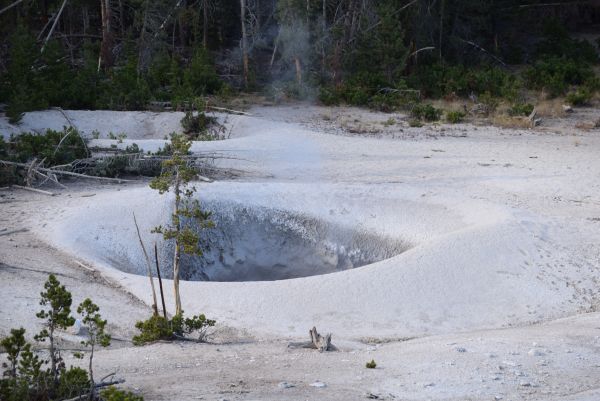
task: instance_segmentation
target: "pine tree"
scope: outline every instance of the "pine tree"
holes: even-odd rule
[[[58,329],[66,329],[74,324],[75,320],[71,315],[72,294],[66,290],[65,286],[62,286],[53,274],[50,275],[44,286],[45,291],[41,292],[41,298],[40,305],[45,307],[35,315],[44,321],[45,328],[38,334],[34,337],[37,341],[44,342],[47,338],[49,341],[49,347],[52,383],[54,388],[58,382],[59,372],[65,369],[60,352],[57,348],[56,344],[55,331]]]
[[[150,182],[150,187],[163,194],[172,190],[175,196],[174,208],[170,225],[165,227],[161,225],[154,228],[152,232],[162,234],[165,240],[175,240],[175,246],[173,264],[173,276],[175,300],[175,309],[176,315],[182,314],[182,308],[179,288],[180,266],[181,253],[202,256],[202,250],[199,245],[199,236],[192,227],[194,223],[199,228],[208,228],[214,226],[210,219],[211,213],[202,211],[198,200],[192,198],[197,189],[189,183],[197,176],[196,170],[189,164],[188,154],[192,143],[181,134],[172,134],[170,145],[173,153],[170,159],[164,160],[162,173]]]
[[[89,396],[90,401],[95,400],[95,386],[93,376],[93,362],[94,352],[96,345],[106,347],[110,345],[111,336],[105,332],[107,321],[102,319],[101,315],[98,313],[100,308],[87,297],[77,308],[77,312],[83,316],[82,322],[88,329],[88,338],[86,341],[82,341],[82,345],[90,347],[89,366],[90,393]]]

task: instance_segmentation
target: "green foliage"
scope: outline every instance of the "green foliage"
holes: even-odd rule
[[[562,95],[567,91],[570,85],[584,85],[589,82],[595,82],[595,75],[592,69],[588,64],[556,57],[552,57],[547,59],[537,61],[534,65],[528,68],[524,73],[525,83],[529,88],[547,91],[550,96],[554,97]]]
[[[139,335],[132,337],[133,344],[138,346],[161,340],[170,341],[176,338],[176,336],[193,335],[197,336],[197,341],[202,342],[206,341],[210,328],[215,326],[216,320],[207,319],[204,314],[195,315],[191,318],[186,318],[182,312],[176,315],[170,320],[163,317],[155,315],[144,321],[137,321],[136,328],[140,331]]]
[[[199,245],[199,237],[190,225],[192,222],[201,228],[209,228],[214,225],[210,219],[211,213],[202,211],[198,200],[192,198],[196,188],[190,185],[190,181],[197,175],[195,169],[189,165],[186,156],[189,152],[192,143],[181,134],[172,134],[170,146],[173,152],[170,159],[165,160],[162,165],[163,172],[150,183],[151,188],[157,190],[161,195],[173,189],[175,196],[176,208],[169,226],[159,226],[154,228],[152,232],[162,234],[165,240],[175,240],[176,247],[182,250],[185,254],[202,255],[202,251]]]
[[[405,43],[404,36],[403,23],[396,11],[397,5],[392,2],[381,2],[377,10],[380,19],[374,29],[366,30],[358,39],[358,48],[355,54],[347,61],[349,63],[348,70],[356,72],[367,72],[371,74],[376,74],[382,77],[386,86],[395,86],[394,84],[402,79],[402,74],[406,65],[408,54],[408,49]]]
[[[421,90],[424,96],[438,98],[449,96],[454,96],[466,97],[472,94],[478,95],[487,92],[497,97],[514,98],[517,94],[521,84],[517,76],[501,68],[490,66],[483,66],[470,68],[460,65],[448,65],[433,64],[433,65],[420,67],[415,73],[410,76],[408,82],[410,86]]]
[[[584,63],[593,64],[598,62],[598,53],[594,45],[586,40],[577,40],[570,37],[565,25],[555,18],[545,21],[543,28],[543,39],[537,44],[536,55],[538,59],[542,59],[561,58],[574,61],[580,63]]]
[[[57,399],[69,399],[77,396],[86,394],[89,391],[91,383],[87,373],[84,369],[77,367],[71,367],[64,371],[60,376],[57,394]]]
[[[404,80],[399,80],[393,84],[388,84],[386,80],[381,73],[372,73],[363,71],[353,76],[336,86],[329,86],[321,87],[319,91],[319,100],[326,105],[337,105],[342,103],[355,106],[366,106],[379,111],[389,112],[407,107],[413,103],[419,100],[419,91],[408,90]]]
[[[124,65],[118,66],[113,68],[108,78],[101,83],[101,92],[99,96],[98,104],[99,108],[104,108],[118,110],[144,110],[149,102],[151,95],[148,85],[143,77],[138,76],[137,67],[137,59],[131,56]]]
[[[9,364],[3,363],[3,368],[9,368],[4,373],[4,375],[15,379],[17,375],[17,369],[19,357],[21,352],[27,344],[24,335],[25,331],[24,327],[19,329],[11,329],[10,336],[5,338],[0,341],[0,344],[4,349],[7,354],[7,357]]]
[[[370,360],[372,361],[366,363],[366,368],[371,369],[375,369],[377,365],[375,361],[374,360]]]
[[[576,90],[567,94],[566,101],[570,104],[574,106],[582,106],[587,105],[590,103],[592,96],[591,92],[585,87],[581,87]]]
[[[207,319],[204,314],[195,315],[191,318],[185,318],[182,311],[182,313],[174,316],[171,322],[174,333],[179,335],[190,334],[195,334],[198,341],[203,342],[205,341],[209,333],[210,328],[215,326],[216,322],[215,320]]]
[[[181,123],[183,129],[188,138],[196,140],[217,140],[222,139],[221,135],[224,129],[218,122],[216,117],[207,115],[205,112],[199,111],[195,113],[192,111],[187,111],[184,117],[182,118]]]
[[[514,116],[528,116],[532,113],[534,109],[534,105],[529,103],[514,103],[509,110],[509,115]]]
[[[111,338],[110,335],[105,332],[107,321],[102,319],[99,313],[99,307],[95,304],[94,304],[90,298],[86,298],[77,308],[77,312],[83,316],[82,323],[86,325],[88,329],[88,340],[82,342],[82,345],[94,347],[96,344],[105,347],[109,346]]]
[[[486,114],[490,114],[494,112],[496,110],[500,103],[499,99],[489,92],[485,92],[480,96],[478,100],[481,105],[483,105],[483,109],[482,111]]]
[[[213,94],[217,92],[221,89],[222,84],[215,71],[214,66],[205,49],[200,48],[196,50],[188,67],[184,72],[184,85],[191,90],[192,96],[199,96],[209,94]]]
[[[131,392],[118,389],[114,386],[110,386],[99,393],[103,401],[142,401],[145,399],[141,396],[139,396]]]
[[[11,161],[27,162],[35,158],[39,160],[45,159],[45,166],[51,166],[65,164],[77,159],[81,159],[88,156],[88,151],[86,145],[77,130],[71,127],[66,127],[61,131],[47,130],[45,134],[25,133],[11,137],[10,141],[2,145],[4,148],[4,153]]]
[[[459,123],[463,121],[466,115],[465,113],[458,111],[448,111],[446,114],[446,120],[450,123],[455,124]]]
[[[411,111],[411,115],[413,119],[419,120],[430,121],[438,121],[442,114],[442,110],[436,108],[430,104],[416,104]]]
[[[171,326],[171,322],[163,317],[161,316],[155,315],[144,321],[140,321],[136,322],[135,327],[140,331],[139,335],[134,336],[132,340],[134,345],[138,346],[153,342],[160,340],[173,340],[173,330]]]
[[[45,328],[39,334],[33,337],[38,341],[49,340],[50,361],[42,360],[34,352],[31,345],[25,341],[25,329],[12,329],[10,336],[3,339],[0,344],[7,353],[8,363],[3,363],[4,372],[3,377],[0,381],[0,399],[8,401],[45,401],[70,399],[74,397],[89,394],[93,384],[91,366],[92,360],[90,355],[90,374],[80,367],[65,367],[54,337],[55,330],[59,328],[64,329],[72,325],[75,320],[70,316],[71,294],[56,279],[54,275],[50,275],[44,286],[40,303],[45,308],[36,315],[40,318],[45,319]],[[90,299],[86,299],[78,308],[78,312],[83,314],[83,323],[88,327],[88,341],[82,342],[88,346],[92,346],[92,356],[94,344],[107,346],[110,338],[104,331],[106,321],[102,320],[98,313],[99,309]],[[49,369],[43,368],[49,361],[51,365]]]
[[[35,315],[44,321],[45,328],[33,337],[38,341],[43,342],[48,339],[50,344],[49,348],[51,365],[50,372],[54,382],[57,382],[60,371],[64,370],[64,364],[59,351],[56,347],[55,331],[58,329],[66,329],[74,324],[75,320],[71,315],[72,294],[66,290],[65,286],[60,283],[53,274],[50,274],[44,286],[45,291],[41,292],[41,297],[40,304],[44,308]]]

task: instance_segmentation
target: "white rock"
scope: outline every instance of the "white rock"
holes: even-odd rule
[[[312,383],[309,385],[312,387],[320,388],[324,388],[327,387],[327,384],[319,381],[317,381]]]
[[[529,349],[528,354],[530,356],[543,356],[544,354],[541,350],[533,348],[535,349]]]
[[[74,325],[69,328],[68,331],[71,334],[76,335],[80,335],[83,327],[82,323],[80,319],[76,319]]]

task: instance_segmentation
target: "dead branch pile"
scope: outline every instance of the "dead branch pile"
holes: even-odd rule
[[[134,180],[121,178],[123,176],[133,176],[152,177],[160,174],[162,167],[162,162],[171,156],[163,155],[136,153],[126,153],[112,149],[96,149],[104,152],[102,154],[82,159],[78,159],[66,164],[46,167],[44,163],[45,159],[39,161],[35,158],[27,163],[23,163],[6,160],[0,160],[0,166],[7,167],[12,167],[16,170],[16,174],[27,188],[42,186],[49,183],[62,188],[67,188],[59,181],[66,177],[95,180],[114,183],[126,183]],[[194,154],[187,157],[189,165],[197,171],[199,180],[209,182],[215,179],[233,178],[240,175],[242,171],[218,167],[216,161],[220,159],[236,159],[221,153],[215,152],[207,152]]]

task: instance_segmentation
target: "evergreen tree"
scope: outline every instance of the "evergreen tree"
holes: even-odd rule
[[[64,370],[64,364],[61,356],[60,351],[57,347],[55,333],[59,329],[66,329],[74,324],[75,320],[71,315],[72,294],[56,279],[56,277],[51,273],[44,286],[45,291],[41,292],[41,299],[40,303],[44,308],[35,315],[39,318],[43,319],[45,328],[38,334],[34,338],[38,341],[43,342],[47,339],[49,340],[50,370],[52,381],[52,387],[55,388],[58,383],[58,379],[60,371]]]
[[[89,365],[88,369],[90,385],[90,392],[89,397],[90,401],[95,400],[95,385],[93,375],[93,358],[96,345],[106,347],[110,345],[111,336],[105,332],[107,321],[102,319],[101,315],[98,313],[100,308],[87,297],[77,308],[77,312],[83,316],[82,322],[88,329],[88,338],[86,341],[82,341],[82,344],[90,348]]]
[[[193,255],[202,255],[202,250],[199,245],[199,236],[194,230],[194,225],[199,229],[212,227],[214,223],[210,221],[211,212],[205,212],[200,208],[199,201],[192,198],[197,189],[190,184],[197,174],[195,169],[190,164],[188,156],[192,143],[182,134],[172,134],[170,146],[173,153],[171,157],[163,162],[162,166],[163,170],[159,176],[152,180],[150,187],[163,194],[172,190],[175,196],[173,212],[171,216],[171,223],[167,226],[159,226],[154,228],[152,232],[162,234],[165,240],[175,240],[173,266],[173,274],[175,301],[175,315],[182,315],[182,310],[179,286],[181,253]]]

